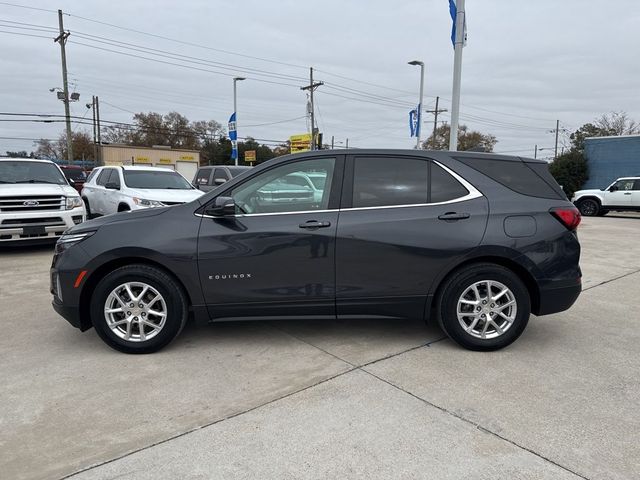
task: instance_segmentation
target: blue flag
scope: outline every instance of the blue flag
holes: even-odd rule
[[[453,0],[449,0],[449,9],[452,20],[452,25],[451,38],[452,44],[455,50],[456,28],[456,23],[457,11],[456,2]],[[466,31],[466,11],[465,13],[463,35],[463,45],[466,45],[467,34]]]
[[[232,144],[232,151],[231,158],[235,160],[238,158],[237,138],[236,121],[236,112],[234,112],[229,119],[228,126],[229,134],[229,138]]]

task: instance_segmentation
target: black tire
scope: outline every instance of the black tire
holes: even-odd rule
[[[582,200],[578,203],[578,208],[582,216],[597,216],[601,208],[600,203],[594,199],[589,198]]]
[[[84,197],[82,199],[84,203],[86,212],[86,217],[87,219],[91,219],[92,217],[92,215],[88,199]]]
[[[143,354],[156,352],[171,342],[183,329],[188,317],[188,300],[180,285],[170,275],[159,269],[147,265],[136,264],[116,269],[101,279],[92,294],[90,308],[91,318],[94,328],[103,341],[113,348],[124,353],[137,354]],[[128,282],[142,282],[154,288],[162,297],[166,305],[166,318],[164,326],[154,337],[145,341],[130,341],[120,337],[108,326],[104,311],[104,307],[111,292],[119,286]]]
[[[461,346],[470,350],[481,351],[491,351],[503,348],[514,342],[523,332],[528,322],[531,308],[529,292],[520,278],[512,271],[499,265],[488,263],[480,263],[465,267],[455,272],[445,280],[436,304],[438,321],[444,332],[455,342]],[[458,319],[457,310],[458,301],[466,290],[477,282],[488,281],[501,282],[511,291],[516,303],[515,317],[509,328],[505,329],[504,333],[494,338],[478,338],[465,331]]]

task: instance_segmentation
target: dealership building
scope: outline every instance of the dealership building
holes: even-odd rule
[[[589,170],[589,178],[582,189],[594,188],[605,188],[619,177],[640,176],[640,135],[626,135],[621,136],[589,137],[585,139],[585,156]]]

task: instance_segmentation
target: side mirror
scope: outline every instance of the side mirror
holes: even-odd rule
[[[212,204],[209,204],[204,211],[205,215],[214,216],[218,217],[221,216],[231,216],[235,215],[236,211],[236,207],[235,202],[232,197],[217,197]]]
[[[616,185],[612,185],[609,189],[610,192],[614,192],[619,190],[619,189]]]
[[[120,188],[118,184],[114,182],[109,182],[105,184],[105,188],[107,189],[114,190],[120,190]]]
[[[214,178],[214,184],[216,185],[220,185],[226,182],[226,179],[222,178]]]

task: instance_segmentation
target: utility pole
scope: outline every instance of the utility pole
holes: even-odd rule
[[[99,97],[95,95],[96,122],[97,135],[98,147],[98,155],[97,159],[98,165],[102,165],[102,160],[101,137],[101,129],[100,120],[99,101]]]
[[[350,139],[346,138],[346,144],[345,148],[348,149],[349,147],[349,140]]]
[[[558,158],[557,157],[558,145],[559,125],[559,121],[558,119],[556,123],[555,136],[555,142],[554,159]]]
[[[314,106],[314,97],[313,93],[316,88],[324,84],[324,82],[313,82],[313,66],[310,69],[310,83],[308,86],[300,87],[301,90],[310,90],[310,99],[311,107],[310,111],[311,129],[311,150],[316,150],[316,131],[315,127]]]
[[[435,140],[436,140],[438,116],[439,113],[443,113],[449,111],[446,109],[439,109],[439,96],[436,97],[435,109],[433,110],[426,110],[426,113],[434,113],[434,119],[433,138],[433,142],[432,146],[434,150],[436,146]]]
[[[538,147],[536,143],[534,150],[534,159],[537,159],[537,155]]]
[[[456,30],[455,34],[454,55],[454,69],[453,78],[452,101],[451,126],[450,128],[449,151],[457,151],[458,141],[459,109],[461,81],[462,55],[462,51],[464,46],[465,26],[465,0],[456,0],[456,13],[455,24]]]
[[[334,137],[332,134],[331,141],[331,149],[334,149]]]
[[[96,116],[96,97],[92,95],[92,101],[91,105],[92,111],[92,121],[93,133],[94,155],[94,160],[97,167],[98,163],[98,150],[97,139]],[[86,105],[89,107],[89,104]]]
[[[69,96],[67,76],[66,53],[65,47],[67,38],[71,34],[68,32],[64,32],[63,19],[63,15],[62,10],[58,10],[59,28],[59,36],[54,39],[54,42],[59,42],[61,49],[61,55],[64,99],[63,100],[65,108],[67,147],[67,159],[69,164],[71,164],[73,160],[72,137],[69,100]]]

